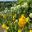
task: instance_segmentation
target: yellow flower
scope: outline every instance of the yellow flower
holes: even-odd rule
[[[20,19],[19,17],[19,22],[18,23],[19,27],[23,28],[28,21],[29,23],[29,19],[30,20],[28,16],[27,18],[23,15],[25,14],[21,15]]]
[[[7,24],[3,24],[2,27],[2,28],[7,30],[8,29],[10,28],[5,25]]]
[[[30,18],[28,16],[26,19],[26,22],[29,22]]]
[[[28,31],[31,32],[32,32],[32,30]]]
[[[6,25],[4,24],[3,23],[2,28],[6,28]]]
[[[6,27],[6,29],[9,29],[9,27]]]
[[[18,32],[22,32],[22,30],[20,29],[18,29]]]
[[[26,23],[26,19],[24,15],[21,15],[20,19],[19,17],[19,22],[18,23],[19,27],[23,27]]]
[[[2,32],[6,32],[8,31],[4,28],[7,26],[1,25],[0,26],[0,31]],[[4,27],[3,28],[3,26],[4,26]]]

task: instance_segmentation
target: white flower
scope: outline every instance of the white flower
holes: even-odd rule
[[[32,18],[32,13],[31,14],[30,12],[29,17]]]
[[[26,1],[22,6],[22,7],[26,8],[24,7],[28,7],[28,5]]]
[[[12,10],[14,7],[11,7]]]
[[[20,8],[20,5],[17,5],[19,6],[15,6],[18,8]]]

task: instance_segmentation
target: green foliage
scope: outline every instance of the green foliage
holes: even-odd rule
[[[32,0],[17,0],[20,1],[16,3],[14,2],[4,3],[0,3],[0,23],[3,24],[4,23],[9,27],[8,32],[15,32],[16,31],[17,32],[18,30],[18,23],[19,17],[23,14],[26,16],[24,17],[29,17],[29,14],[32,13]],[[24,26],[26,27],[24,28],[25,32],[29,32],[27,31],[29,30],[27,26],[28,25],[30,25],[30,19],[29,19],[29,23],[28,24]],[[17,14],[16,15],[16,16],[13,15]],[[31,17],[32,17],[32,16],[31,15]],[[31,19],[31,21],[32,21],[32,20]],[[15,22],[15,23],[14,24],[14,22]]]

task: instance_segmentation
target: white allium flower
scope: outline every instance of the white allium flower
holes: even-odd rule
[[[24,7],[28,7],[28,5],[26,1],[22,6],[22,7],[26,8]]]
[[[31,14],[30,12],[29,17],[32,18],[32,13]]]

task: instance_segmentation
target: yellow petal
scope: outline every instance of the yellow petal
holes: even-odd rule
[[[32,30],[29,31],[32,32]]]
[[[27,17],[26,20],[27,23],[29,21],[29,17]]]
[[[18,32],[21,32],[23,30],[19,29]]]
[[[2,28],[6,28],[6,25],[4,24],[3,23]]]
[[[24,15],[23,15],[19,18],[19,22],[18,23],[19,27],[23,27],[26,23],[26,19]]]
[[[6,27],[6,30],[10,29],[8,28],[10,27]]]

